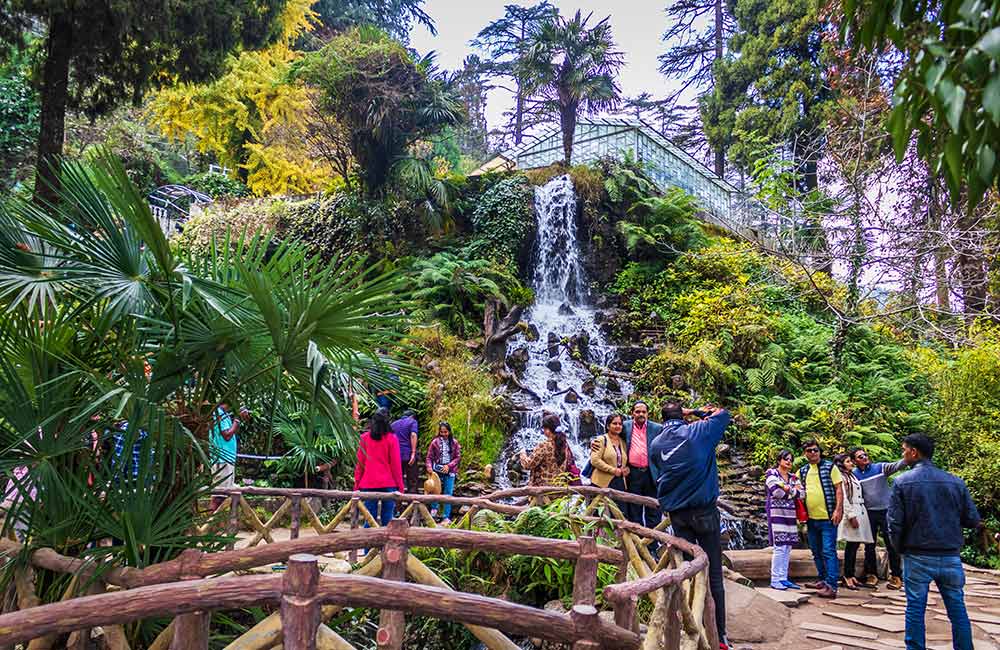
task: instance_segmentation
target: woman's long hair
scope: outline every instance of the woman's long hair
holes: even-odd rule
[[[548,430],[553,433],[554,455],[557,465],[561,467],[566,466],[568,459],[567,453],[568,447],[568,443],[565,434],[559,429],[560,423],[558,416],[550,414],[543,418],[541,426],[543,430]]]
[[[853,500],[853,494],[855,479],[852,472],[848,472],[845,468],[845,460],[850,459],[854,462],[849,453],[842,453],[835,456],[833,460],[837,468],[840,470],[843,477],[845,496],[849,499]]]
[[[388,414],[384,409],[379,409],[372,417],[370,423],[369,432],[372,439],[376,441],[381,440],[382,436],[390,432],[391,430]]]
[[[439,433],[441,428],[445,428],[448,433],[448,439],[449,451],[453,456],[455,451],[454,447],[455,441],[453,431],[451,426],[449,422],[445,421],[440,421],[438,427],[438,431]]]

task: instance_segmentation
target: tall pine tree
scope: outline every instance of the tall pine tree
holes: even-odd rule
[[[527,7],[512,4],[505,6],[503,16],[484,27],[471,44],[486,53],[486,71],[496,76],[510,79],[514,86],[509,89],[514,97],[514,104],[508,129],[516,147],[521,143],[525,131],[545,117],[541,111],[543,104],[532,101],[526,90],[529,73],[525,65],[529,46],[538,35],[543,25],[555,19],[558,14],[557,9],[546,0],[538,4]]]
[[[92,116],[103,114],[127,100],[138,101],[149,88],[182,80],[201,82],[210,79],[221,70],[228,54],[239,47],[256,48],[275,40],[280,32],[279,17],[288,0],[147,0],[143,2],[108,2],[104,0],[0,0],[0,34],[15,34],[17,25],[32,21],[43,26],[46,34],[39,81],[40,121],[37,149],[36,199],[54,201],[58,177],[55,171],[63,147],[65,114],[69,108],[80,109]]]
[[[822,0],[737,0],[732,10],[738,30],[729,40],[730,54],[714,63],[715,84],[711,92],[701,97],[700,107],[707,137],[712,148],[728,148],[731,157],[746,167],[755,155],[741,135],[754,133],[781,150],[793,161],[800,180],[801,190],[808,191],[817,188],[817,165],[823,146],[822,128],[824,105],[831,97],[821,57],[828,29],[821,12]]]

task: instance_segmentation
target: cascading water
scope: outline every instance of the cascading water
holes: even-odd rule
[[[615,402],[631,392],[632,386],[625,382],[606,382],[595,377],[588,368],[588,363],[606,367],[614,360],[615,351],[607,343],[595,319],[595,311],[588,306],[586,277],[581,263],[576,221],[576,197],[570,176],[564,175],[553,179],[543,187],[536,188],[534,202],[538,220],[538,233],[532,277],[536,300],[524,318],[537,332],[537,336],[518,335],[508,342],[508,358],[519,352],[524,362],[518,376],[526,394],[515,396],[520,405],[518,430],[514,433],[500,459],[497,475],[500,486],[509,486],[508,463],[522,448],[530,452],[543,438],[540,425],[544,411],[559,415],[579,467],[583,467],[587,456],[588,438],[602,432],[604,417],[614,409]]]

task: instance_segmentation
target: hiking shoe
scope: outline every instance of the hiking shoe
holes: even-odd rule
[[[788,588],[784,583],[780,582],[770,582],[770,588],[781,591],[787,590]]]
[[[821,581],[817,581],[813,582],[809,582],[805,583],[805,587],[809,589],[814,589],[819,590],[826,586],[825,582]]]
[[[871,588],[877,587],[878,583],[878,578],[875,574],[870,574],[865,577],[864,582],[864,586]]]
[[[785,580],[780,582],[785,588],[790,589],[797,590],[801,589],[801,586],[789,580]]]
[[[888,581],[887,588],[893,590],[899,590],[903,587],[901,578],[897,576],[891,576]]]
[[[831,599],[832,600],[837,598],[837,592],[832,589],[828,586],[824,584],[821,588],[817,590],[816,595],[821,598]]]

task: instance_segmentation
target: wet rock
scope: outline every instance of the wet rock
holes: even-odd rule
[[[549,379],[546,383],[547,390],[554,392],[558,392],[559,388],[557,380],[553,379]]]
[[[585,332],[580,332],[580,333],[570,338],[570,343],[575,353],[576,358],[582,361],[588,361],[590,356],[589,341],[589,333]]]
[[[747,475],[751,478],[758,479],[764,475],[764,469],[758,466],[751,466],[747,472]]]
[[[598,431],[598,425],[596,417],[592,409],[583,409],[580,413],[580,420],[579,435],[583,437],[591,438],[597,435]]]
[[[554,333],[549,331],[547,338],[548,352],[550,357],[554,357],[558,356],[559,352],[560,338]]]
[[[561,371],[561,362],[557,359],[550,359],[546,364],[549,370],[554,371],[552,372],[557,372]]]
[[[619,393],[621,392],[621,386],[618,380],[613,377],[606,377],[606,387],[608,391]]]
[[[569,389],[565,395],[563,400],[567,403],[575,404],[579,401],[579,397],[577,393],[573,389]]]
[[[523,372],[529,359],[529,352],[527,347],[521,347],[513,350],[507,357],[506,362],[508,366],[520,372]]]
[[[561,303],[558,309],[558,315],[574,315],[574,311],[571,306],[567,303]]]
[[[655,348],[642,346],[625,346],[618,349],[617,361],[619,366],[630,368],[638,361],[642,360],[655,355],[657,351]]]
[[[716,452],[717,456],[721,456],[726,457],[730,453],[731,449],[728,444],[721,444],[717,447]]]
[[[531,324],[527,326],[526,337],[529,341],[538,341],[540,334],[538,328],[534,324]]]
[[[590,396],[594,394],[596,389],[596,383],[591,379],[586,379],[581,386],[581,392],[586,395]]]

